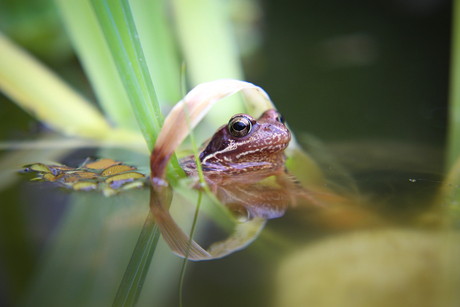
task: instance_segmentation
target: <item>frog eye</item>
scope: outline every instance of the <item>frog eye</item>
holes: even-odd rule
[[[246,117],[242,115],[240,116],[236,116],[231,119],[230,120],[228,126],[229,131],[232,136],[237,137],[243,137],[249,134],[252,128],[252,124],[249,118]]]
[[[276,120],[282,123],[283,124],[285,124],[285,121],[283,115],[281,113],[277,112],[278,116],[277,116]]]

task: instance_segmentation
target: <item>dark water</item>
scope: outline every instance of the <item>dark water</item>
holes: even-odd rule
[[[248,76],[268,91],[275,103],[295,130],[310,132],[324,140],[336,140],[360,138],[392,138],[405,141],[413,141],[443,145],[444,137],[448,82],[451,13],[449,1],[361,1],[333,2],[311,1],[306,2],[288,1],[280,5],[270,2],[263,3],[266,13],[266,41],[256,60],[259,65],[257,73],[249,71]]]

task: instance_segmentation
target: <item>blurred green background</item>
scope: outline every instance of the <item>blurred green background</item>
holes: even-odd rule
[[[428,182],[416,191],[417,197],[424,198],[439,186],[446,132],[451,22],[451,2],[442,0],[343,1],[240,1],[229,1],[246,80],[260,86],[266,90],[301,142],[311,145],[310,134],[325,143],[338,158],[355,166],[357,158],[350,162],[343,152],[355,157],[371,148],[382,151],[386,158],[368,157],[371,170],[404,166],[392,173],[412,171],[408,176],[421,173]],[[39,188],[22,179],[21,183],[3,188],[0,194],[0,305],[8,306],[21,301],[35,271],[38,259],[65,215],[69,194],[49,187]],[[274,289],[274,261],[285,254],[282,244],[272,246],[262,239],[246,250],[221,260],[188,265],[184,296],[188,306],[268,306],[271,302]],[[53,1],[0,0],[0,30],[37,57],[91,101],[96,100],[69,42]],[[33,140],[46,128],[0,93],[0,142]],[[285,219],[270,221],[266,232],[303,242],[326,234],[288,214]],[[401,201],[399,177],[389,177],[387,173],[368,177],[360,182],[375,182],[370,190],[392,191],[393,198]],[[163,301],[157,301],[153,306],[176,306],[177,296],[175,284]],[[67,155],[62,162],[82,160],[85,156],[95,154],[94,150],[87,149]],[[418,211],[408,206],[394,214],[411,218]],[[127,245],[124,257],[128,259],[133,247]],[[9,153],[3,146],[0,152],[0,159]],[[177,267],[170,278],[175,282],[178,278]],[[133,229],[133,245],[140,227]],[[134,164],[135,157],[121,154]],[[378,146],[371,146],[381,140],[388,142]],[[151,305],[145,297],[140,305]],[[396,143],[407,147],[387,146]],[[8,181],[9,177],[1,176],[2,181]],[[350,169],[359,173],[362,169]],[[429,190],[421,196],[423,189]]]
[[[451,1],[355,1],[323,3],[319,1],[288,1],[282,4],[275,1],[256,1],[256,12],[237,6],[241,3],[234,0],[234,17],[241,23],[250,21],[252,28],[242,25],[238,30],[240,47],[243,51],[246,79],[264,88],[295,130],[309,132],[325,140],[340,140],[353,138],[386,137],[442,145],[444,140],[447,100],[451,14]],[[67,38],[52,1],[11,1],[1,0],[0,23],[2,31],[32,52],[87,96],[94,99]],[[10,104],[2,103],[1,108],[2,124],[13,129],[2,129],[2,139],[15,139],[29,136],[29,125],[33,125],[23,113]]]

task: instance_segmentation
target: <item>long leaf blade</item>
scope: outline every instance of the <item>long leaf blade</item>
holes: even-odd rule
[[[141,130],[150,150],[152,150],[157,136],[162,126],[163,120],[155,90],[149,74],[145,59],[128,2],[126,1],[104,1],[90,0],[95,11],[122,79]],[[173,167],[168,167],[168,179],[174,183],[179,177],[184,176],[176,158],[171,161]]]
[[[96,17],[92,8],[89,0],[56,0],[64,25],[71,40],[80,62],[88,78],[100,105],[104,112],[112,121],[117,126],[137,130],[138,126],[133,113],[128,97],[121,80],[117,72],[117,68],[110,54],[110,51],[101,31]]]
[[[163,122],[158,100],[149,73],[128,1],[104,1],[90,0],[95,11],[122,80],[141,130],[151,151]],[[134,306],[137,302],[158,241],[159,232],[150,219],[149,215],[123,279],[114,302],[114,306]],[[184,174],[175,158],[172,162],[174,167],[169,166],[168,179],[174,182]]]
[[[92,138],[104,138],[111,132],[111,128],[101,113],[92,105],[55,74],[19,46],[0,33],[0,90],[8,96],[22,108],[32,114],[39,120],[58,131],[67,135],[73,135]]]

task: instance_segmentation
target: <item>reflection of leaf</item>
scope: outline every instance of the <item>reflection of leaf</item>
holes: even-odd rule
[[[216,259],[224,257],[237,251],[241,250],[245,248],[253,242],[260,234],[264,227],[266,223],[266,219],[255,218],[250,221],[243,223],[238,223],[235,228],[234,233],[230,237],[223,241],[212,244],[209,248],[209,253]]]

